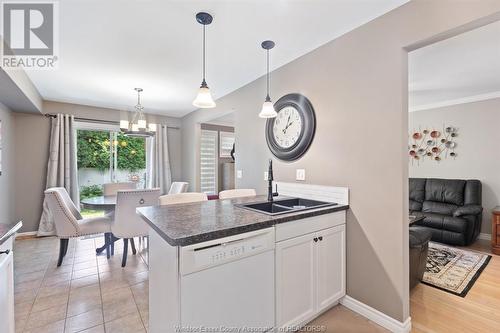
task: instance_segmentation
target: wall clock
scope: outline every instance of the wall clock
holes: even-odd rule
[[[303,95],[294,93],[286,95],[280,98],[274,105],[277,115],[275,118],[268,119],[266,125],[266,139],[269,149],[279,160],[290,161],[296,160],[302,156],[311,145],[315,133],[316,125],[316,120],[314,110],[309,100]]]

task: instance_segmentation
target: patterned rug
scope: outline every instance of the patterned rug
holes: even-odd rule
[[[477,252],[460,249],[432,242],[430,242],[426,271],[423,278],[423,283],[459,296],[464,297],[472,287],[479,276],[490,260],[491,256]]]

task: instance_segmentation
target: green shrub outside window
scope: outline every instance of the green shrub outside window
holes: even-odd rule
[[[103,171],[110,169],[110,145],[117,145],[117,168],[122,170],[137,171],[146,167],[145,154],[145,140],[142,138],[135,138],[126,136],[119,132],[116,141],[111,142],[109,132],[97,131],[79,130],[77,133],[77,152],[78,168],[94,168]]]

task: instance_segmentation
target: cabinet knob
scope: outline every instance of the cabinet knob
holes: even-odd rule
[[[318,241],[322,241],[323,239],[323,237],[321,235],[318,239],[320,240]]]
[[[318,238],[314,237],[316,238],[313,238],[314,242],[318,242]]]
[[[0,251],[0,254],[4,254],[8,255],[10,252],[10,250],[6,250],[4,251]]]

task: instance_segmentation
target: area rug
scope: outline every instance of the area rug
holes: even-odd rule
[[[429,242],[429,250],[426,268],[422,282],[426,284],[453,294],[464,297],[472,287],[479,276],[490,260],[492,256],[476,252],[452,247],[441,244]]]

